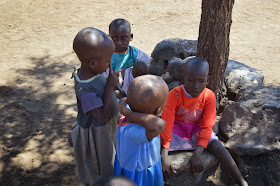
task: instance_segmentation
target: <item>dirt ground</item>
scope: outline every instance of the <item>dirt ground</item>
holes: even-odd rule
[[[124,18],[130,21],[134,35],[134,39],[131,44],[150,54],[157,43],[171,37],[177,37],[185,39],[197,39],[201,12],[201,1],[193,0],[169,0],[147,1],[126,0],[106,1],[94,0],[90,1],[50,0],[0,0],[0,51],[0,125],[0,185],[82,185],[77,181],[73,156],[73,149],[68,146],[67,137],[76,117],[75,97],[73,89],[73,82],[70,78],[73,64],[78,67],[79,63],[72,49],[72,41],[77,32],[84,27],[90,26],[95,27],[107,32],[109,23],[116,18]],[[280,36],[280,0],[263,1],[236,0],[233,11],[233,20],[231,32],[230,58],[244,63],[261,71],[265,77],[265,83],[280,86],[280,76]],[[241,167],[242,173],[250,185],[280,185],[279,164],[280,157],[275,155],[268,157],[244,158],[246,167]],[[217,166],[210,170],[204,178],[202,185],[231,185],[231,180],[221,167]]]

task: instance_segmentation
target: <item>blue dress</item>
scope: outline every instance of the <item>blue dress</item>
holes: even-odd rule
[[[146,136],[146,129],[140,125],[136,124],[128,124],[130,125],[120,126],[116,136],[116,142],[117,150],[115,158],[113,176],[124,176],[130,179],[136,183],[140,186],[163,186],[163,179],[161,162],[160,147],[160,136],[156,137],[149,141]]]

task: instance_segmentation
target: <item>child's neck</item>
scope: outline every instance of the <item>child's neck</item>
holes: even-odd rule
[[[118,54],[123,54],[128,52],[129,47],[123,52],[116,52],[116,51],[113,53]]]
[[[96,75],[97,75],[97,73],[93,73],[93,72],[87,69],[81,67],[79,70],[78,75],[81,81],[82,80],[87,80],[91,78]]]

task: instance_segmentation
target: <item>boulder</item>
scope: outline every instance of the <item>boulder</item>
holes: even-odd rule
[[[173,57],[177,57],[183,59],[184,59],[189,56],[193,56],[196,55],[197,47],[197,40],[187,40],[176,38],[171,38],[162,41],[156,45],[151,55],[153,59],[150,66],[149,70],[151,74],[159,75],[159,76],[167,72],[167,67],[169,63],[169,60]]]
[[[280,87],[270,86],[262,84],[258,86],[249,86],[240,90],[237,96],[237,102],[234,103],[226,107],[222,115],[222,118],[219,123],[220,134],[227,140],[225,145],[229,150],[239,155],[245,155],[254,156],[262,154],[280,153],[280,135],[279,137],[280,129]]]
[[[260,86],[252,86],[245,88],[241,89],[238,93],[236,97],[236,101],[256,100],[260,100],[262,102],[272,101],[275,102],[279,101],[280,95],[280,87],[276,86],[271,86],[263,84],[258,85]]]
[[[203,173],[192,175],[192,174],[189,168],[187,168],[187,167],[189,160],[193,153],[192,152],[184,151],[178,151],[174,152],[170,152],[169,155],[169,159],[174,167],[177,173],[175,174],[174,175],[173,179],[169,181],[169,184],[174,185],[178,185],[182,186],[187,185],[197,185],[200,181],[203,175]],[[205,171],[214,166],[217,165],[218,161],[213,155],[206,151],[204,151],[201,159],[204,167],[204,171]]]
[[[174,58],[171,58],[168,64],[167,69],[169,73],[173,80],[179,81],[183,81],[184,79],[184,66],[185,60],[180,59],[182,58],[172,57]]]
[[[236,95],[240,89],[247,87],[247,86],[258,85],[262,83],[264,79],[264,76],[259,71],[244,64],[236,61],[230,60],[228,60],[227,69],[226,67],[225,76],[225,83],[229,97],[233,100],[234,100]]]
[[[169,84],[168,85],[169,91],[178,86],[182,84],[180,81],[173,81]]]
[[[165,73],[160,76],[167,84],[170,84],[173,80],[169,73],[170,72],[167,72]]]
[[[175,80],[179,81],[184,82],[184,65],[189,59],[193,57],[193,56],[186,58],[182,60],[181,58],[174,57],[170,59],[169,63],[167,67],[167,69],[169,73],[173,80]]]
[[[213,127],[213,131],[217,136],[219,132],[219,122],[221,118],[221,116],[216,115],[216,119],[215,124]]]
[[[227,106],[235,102],[229,99],[227,98],[229,97],[224,97],[220,100],[219,104],[219,108],[218,112],[221,113],[222,113]]]

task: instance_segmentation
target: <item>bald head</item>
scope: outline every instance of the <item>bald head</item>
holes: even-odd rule
[[[134,78],[135,78],[139,76],[148,74],[148,67],[146,63],[142,61],[138,61],[133,65],[132,74]]]
[[[157,115],[159,110],[164,107],[164,105],[168,95],[168,89],[167,85],[163,79],[157,76],[153,75],[144,75],[136,78],[130,83],[127,94],[127,101],[131,109],[136,112],[147,113]]]
[[[131,32],[131,28],[130,24],[127,20],[123,19],[116,19],[112,21],[109,26],[109,32],[113,29],[121,28],[126,29],[128,29],[129,33]]]
[[[101,51],[105,48],[104,47],[114,48],[114,46],[113,42],[109,36],[103,32],[97,29],[91,27],[87,27],[78,32],[73,42],[73,49],[82,63],[87,61],[93,58],[101,55]]]
[[[186,62],[184,65],[184,70],[185,76],[189,74],[191,72],[200,73],[204,72],[208,74],[209,70],[209,66],[208,62],[204,59],[200,57],[190,57]]]

